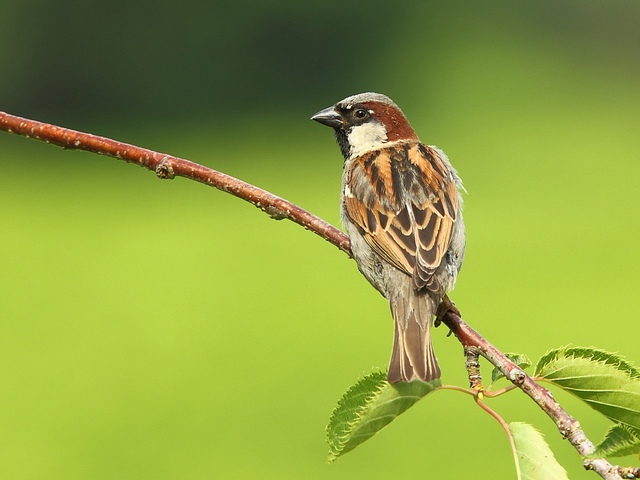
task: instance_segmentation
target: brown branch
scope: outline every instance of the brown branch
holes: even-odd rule
[[[124,160],[154,171],[158,177],[170,179],[179,176],[200,182],[231,194],[253,204],[275,219],[289,219],[322,237],[350,256],[350,243],[348,237],[339,230],[303,209],[266,191],[228,175],[190,161],[109,139],[11,115],[0,111],[0,130],[37,139],[69,149],[83,150]],[[595,452],[595,446],[588,439],[577,422],[556,402],[548,391],[538,384],[514,363],[476,332],[457,315],[450,311],[442,317],[442,322],[448,326],[465,348],[468,358],[473,359],[475,351],[484,357],[497,368],[515,385],[532,398],[556,424],[560,432],[577,450],[582,457]],[[602,478],[609,480],[622,480],[620,473],[627,471],[614,466],[604,459],[585,460],[585,468],[596,471]]]
[[[333,244],[350,256],[350,243],[348,237],[335,227],[296,205],[271,193],[223,173],[187,160],[102,137],[23,118],[0,112],[0,129],[9,132],[40,140],[69,149],[83,150],[131,162],[155,172],[159,178],[172,179],[176,176],[183,177],[214,187],[249,202],[262,210],[275,220],[288,219],[315,233]]]
[[[497,368],[509,380],[526,394],[554,421],[562,436],[570,442],[582,457],[586,457],[596,450],[595,445],[588,439],[577,421],[556,402],[548,390],[537,383],[519,367],[467,324],[457,315],[449,310],[442,318],[442,323],[448,326],[464,347],[466,351],[475,350]],[[585,469],[596,471],[605,480],[619,480],[623,478],[618,473],[618,468],[613,466],[605,459],[591,459],[584,462]]]

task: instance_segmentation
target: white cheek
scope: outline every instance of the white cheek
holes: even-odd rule
[[[358,156],[375,149],[382,147],[387,141],[386,129],[382,124],[376,121],[371,121],[360,125],[352,127],[347,136],[349,143],[351,156]]]

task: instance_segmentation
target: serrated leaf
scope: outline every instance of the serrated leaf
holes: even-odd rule
[[[612,457],[617,457],[640,454],[640,430],[623,425],[618,424],[611,427],[606,434],[603,442],[599,445],[594,453],[590,456],[591,458]]]
[[[573,348],[565,347],[548,353],[540,359],[535,370],[535,376],[550,382],[578,397],[594,409],[617,423],[640,429],[640,372],[631,364],[615,354],[592,348],[577,347]]]
[[[344,394],[332,414],[326,430],[329,449],[329,461],[333,461],[340,456],[352,450],[375,434],[426,395],[441,385],[440,379],[429,383],[418,381],[407,383],[388,384],[385,371],[379,371],[366,376],[359,381]]]
[[[550,448],[544,439],[542,434],[529,424],[518,422],[513,422],[509,424],[509,429],[513,437],[516,448],[516,456],[518,463],[518,480],[568,480],[567,474],[565,470],[556,460]]]
[[[525,354],[507,353],[504,355],[517,365],[520,369],[525,369],[531,365],[531,361]],[[498,369],[494,368],[492,372],[492,378],[491,382],[492,384],[500,378],[504,377],[503,373]]]

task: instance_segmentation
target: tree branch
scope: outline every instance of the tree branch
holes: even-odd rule
[[[255,186],[220,172],[187,160],[102,137],[15,116],[0,111],[0,130],[33,138],[69,149],[83,150],[123,160],[140,166],[155,172],[158,177],[164,179],[172,179],[177,176],[187,178],[211,186],[240,198],[254,205],[276,220],[288,219],[315,233],[333,244],[351,257],[349,238],[338,229],[323,220],[294,204]]]
[[[448,326],[464,347],[466,351],[475,350],[497,368],[498,368],[505,377],[524,392],[554,421],[562,436],[570,442],[582,457],[586,457],[595,451],[596,447],[586,436],[579,423],[555,401],[549,391],[537,383],[519,367],[467,324],[457,315],[449,310],[442,318],[442,323]],[[617,467],[612,466],[606,459],[585,460],[584,465],[586,469],[595,471],[603,478],[607,480],[621,480]]]
[[[40,140],[69,149],[83,150],[123,160],[143,167],[155,172],[158,177],[169,179],[179,176],[200,182],[226,192],[251,203],[275,219],[289,219],[325,239],[350,256],[350,241],[344,233],[307,211],[275,195],[233,177],[187,160],[109,139],[11,115],[0,111],[0,130]],[[476,351],[496,367],[516,386],[528,395],[555,423],[563,437],[568,440],[584,458],[595,451],[595,446],[585,435],[578,422],[574,419],[557,403],[546,389],[538,384],[520,368],[475,331],[456,314],[450,311],[442,317],[442,322],[448,326],[465,348],[468,354]],[[585,460],[585,469],[596,471],[602,478],[609,480],[621,480],[622,469],[613,466],[605,459]]]

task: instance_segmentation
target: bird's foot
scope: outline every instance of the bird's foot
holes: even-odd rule
[[[445,293],[436,312],[436,318],[435,316],[434,326],[437,327],[442,323],[442,320],[447,313],[450,312],[460,317],[461,317],[461,313],[455,305]]]

